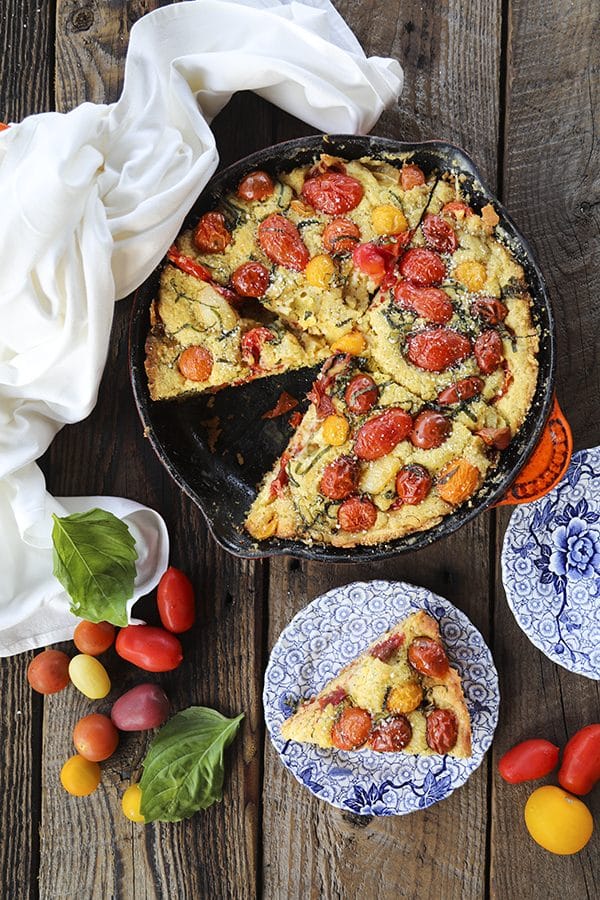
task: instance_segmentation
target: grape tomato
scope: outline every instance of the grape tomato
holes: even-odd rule
[[[160,579],[157,592],[157,604],[161,623],[168,631],[178,634],[188,631],[193,626],[195,619],[195,603],[194,590],[191,582],[185,573],[174,567],[169,567]]]
[[[117,637],[115,647],[117,654],[127,661],[147,671],[156,672],[170,671],[178,667],[183,659],[181,644],[175,635],[161,628],[145,625],[130,625],[120,630]]]

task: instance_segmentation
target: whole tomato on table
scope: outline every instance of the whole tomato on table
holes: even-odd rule
[[[161,578],[157,589],[157,606],[162,625],[170,632],[178,634],[188,631],[193,625],[195,620],[195,603],[193,586],[188,577],[180,570],[171,566],[166,571]]]
[[[181,643],[175,635],[161,628],[145,625],[130,625],[120,630],[117,637],[115,647],[117,654],[127,661],[147,671],[156,672],[171,671],[179,666],[183,658]]]
[[[583,795],[588,793],[600,779],[600,724],[590,724],[580,730],[570,738],[564,749],[562,763],[558,775],[558,780],[562,787],[574,794]]]

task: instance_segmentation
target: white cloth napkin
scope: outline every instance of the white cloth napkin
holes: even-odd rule
[[[43,476],[36,463],[62,425],[83,419],[93,408],[107,352],[114,301],[129,294],[159,264],[191,205],[214,171],[219,160],[209,123],[236,91],[250,89],[320,130],[361,134],[370,130],[385,107],[396,100],[402,88],[402,70],[396,61],[375,57],[367,59],[351,31],[327,0],[200,0],[162,8],[142,18],[132,28],[121,98],[112,105],[83,104],[68,114],[48,113],[30,117],[0,134],[0,456],[0,572],[0,656],[70,637],[75,620],[68,612],[68,598],[52,575],[50,515],[59,503],[46,492]],[[59,501],[68,512],[102,506],[125,518],[136,532],[137,549],[145,563],[136,583],[136,596],[152,589],[167,563],[168,539],[159,515],[116,499],[96,498]]]

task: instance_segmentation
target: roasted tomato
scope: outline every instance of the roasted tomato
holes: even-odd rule
[[[435,286],[442,281],[446,273],[446,267],[444,262],[438,254],[430,249],[413,247],[407,250],[401,259],[399,267],[403,277],[421,287]]]
[[[559,747],[546,740],[540,739],[531,739],[522,742],[513,747],[502,756],[498,764],[498,769],[501,776],[506,782],[514,784],[537,779],[549,774],[557,766],[559,755]]]
[[[441,372],[460,362],[472,353],[472,346],[469,338],[460,333],[448,328],[437,327],[422,330],[409,336],[407,340],[407,356],[412,364],[427,371]]]
[[[408,280],[398,281],[394,288],[394,299],[401,305],[409,308],[428,321],[437,324],[446,324],[452,317],[454,313],[454,307],[449,297],[443,290],[434,287],[418,288]]]
[[[353,177],[334,171],[330,171],[307,179],[304,183],[301,193],[305,200],[315,209],[328,215],[340,215],[354,209],[361,201],[364,191],[360,182]]]
[[[432,484],[432,479],[428,471],[422,466],[418,464],[413,464],[405,466],[397,473],[395,485],[398,499],[402,504],[415,505],[423,501],[430,491]]]
[[[502,340],[497,332],[493,330],[486,330],[477,337],[473,350],[478,367],[483,374],[490,374],[500,367],[504,359],[504,353]]]
[[[413,420],[409,413],[398,407],[392,407],[368,421],[358,430],[356,437],[354,451],[359,458],[365,460],[373,460],[378,459],[390,452],[398,443],[408,437],[413,425]]]
[[[343,253],[352,253],[360,239],[360,231],[357,225],[349,219],[343,218],[337,218],[328,224],[324,229],[322,238],[323,244],[326,250],[333,255]]]
[[[296,226],[289,220],[282,215],[274,213],[265,218],[258,227],[258,240],[263,251],[272,261],[289,269],[302,272],[309,260],[309,253]]]
[[[237,294],[243,297],[259,298],[263,296],[269,285],[270,281],[270,274],[266,267],[260,263],[256,262],[247,262],[240,265],[234,272],[231,278],[231,283]]]
[[[590,724],[580,730],[570,738],[564,750],[562,762],[558,775],[558,779],[562,787],[571,792],[580,795],[587,794],[600,779],[600,724]]]
[[[458,246],[458,240],[452,227],[439,216],[430,214],[426,214],[422,223],[422,230],[427,246],[432,248],[440,253],[454,253]]]
[[[475,298],[471,303],[470,310],[472,315],[483,320],[487,325],[497,325],[505,319],[508,313],[508,309],[504,303],[497,299],[489,297]]]
[[[258,326],[251,329],[243,335],[241,343],[242,357],[244,361],[250,366],[255,367],[259,365],[261,352],[263,345],[267,342],[275,340],[275,334],[269,329],[264,326]]]
[[[366,243],[364,244],[359,244],[354,248],[352,256],[354,266],[364,274],[368,276],[378,284],[383,279],[386,273],[387,260],[385,255],[377,245],[372,243]]]
[[[372,732],[369,741],[369,745],[372,750],[379,752],[400,752],[409,744],[412,737],[412,729],[410,722],[406,716],[402,714],[398,714],[387,718],[381,721]]]
[[[443,444],[450,434],[452,427],[450,420],[445,416],[440,413],[433,410],[424,410],[415,418],[413,429],[410,435],[410,440],[413,445],[422,449],[431,449],[439,447]]]
[[[483,440],[486,445],[495,449],[502,450],[507,448],[512,438],[512,433],[510,427],[506,426],[501,428],[483,428],[475,433]]]
[[[426,740],[429,747],[435,752],[441,754],[445,754],[452,750],[456,743],[458,736],[458,723],[455,715],[453,711],[449,709],[436,709],[426,717]]]
[[[361,415],[367,413],[377,402],[379,394],[378,388],[373,378],[366,374],[358,374],[349,383],[345,391],[345,402],[349,410],[356,415]]]
[[[238,187],[238,196],[243,199],[249,201],[261,201],[272,195],[274,188],[274,184],[270,175],[266,171],[258,170],[249,173],[242,179]]]
[[[448,215],[452,215],[456,218],[461,214],[465,217],[473,215],[473,211],[469,205],[462,201],[451,201],[446,203],[442,209],[442,213]]]
[[[414,187],[423,185],[425,182],[425,176],[421,168],[415,164],[407,164],[402,167],[400,174],[400,181],[402,188],[406,191],[410,190]]]
[[[129,625],[119,631],[115,645],[116,652],[122,658],[147,671],[156,672],[170,671],[176,668],[181,664],[183,657],[180,641],[171,633],[161,628],[145,625]]]
[[[372,647],[370,651],[371,656],[378,659],[383,662],[388,662],[404,642],[405,636],[400,633],[395,633],[381,642]]]
[[[445,464],[439,473],[436,484],[437,493],[445,501],[453,505],[458,505],[470,497],[479,485],[480,473],[478,468],[463,458],[456,458]]]
[[[408,649],[408,661],[416,671],[423,675],[439,678],[445,677],[449,670],[449,665],[447,656],[443,647],[439,642],[431,638],[424,636],[420,636],[413,639]]]
[[[179,370],[183,377],[189,380],[199,382],[207,380],[210,376],[213,366],[213,358],[211,352],[206,348],[199,345],[195,345],[186,348],[179,357],[177,363]]]
[[[468,376],[449,386],[443,390],[438,394],[437,401],[440,405],[452,405],[472,398],[480,395],[484,387],[484,380],[477,376]]]
[[[369,737],[372,725],[371,715],[368,711],[359,707],[345,707],[332,726],[331,738],[333,745],[337,748],[343,750],[354,750],[364,745]]]
[[[196,246],[202,253],[222,253],[231,242],[231,235],[226,226],[223,214],[213,211],[204,214],[200,219],[195,229],[193,239]]]
[[[321,479],[319,489],[322,494],[332,500],[344,500],[357,491],[360,472],[359,462],[343,455],[325,466]]]
[[[338,510],[338,523],[341,529],[346,532],[353,533],[369,530],[375,524],[377,517],[377,509],[373,503],[368,499],[357,497],[351,497],[343,501]]]

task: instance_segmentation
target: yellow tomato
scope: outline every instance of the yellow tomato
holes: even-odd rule
[[[345,417],[337,415],[329,415],[324,420],[322,428],[323,437],[327,444],[331,446],[340,446],[345,443],[349,432],[349,424]]]
[[[374,207],[371,214],[371,218],[374,231],[381,236],[387,234],[394,235],[406,231],[408,227],[408,223],[402,210],[390,204],[387,204]]]
[[[331,257],[326,254],[321,254],[312,258],[306,266],[304,271],[307,282],[316,287],[327,288],[335,271],[335,265]]]
[[[363,335],[357,331],[353,331],[346,334],[331,344],[331,350],[335,353],[346,353],[352,355],[359,355],[365,350],[367,343]]]
[[[74,686],[90,699],[102,699],[110,692],[111,686],[110,680],[105,668],[96,658],[85,654],[79,654],[72,658],[69,667],[69,675]]]
[[[479,291],[483,289],[487,279],[487,271],[485,266],[480,262],[473,260],[466,260],[458,265],[454,272],[454,277],[471,291]]]
[[[525,823],[530,834],[536,842],[546,850],[559,855],[577,854],[588,843],[593,831],[593,819],[588,809],[582,801],[557,786],[548,785],[539,788],[531,794],[525,807]]]
[[[122,797],[121,804],[124,815],[133,822],[139,822],[143,823],[145,820],[140,810],[142,797],[142,792],[139,784],[131,784],[125,791]]]
[[[85,796],[90,794],[98,787],[101,777],[101,772],[99,764],[88,760],[78,754],[65,761],[60,773],[60,780],[65,790],[72,795],[77,796]]]

